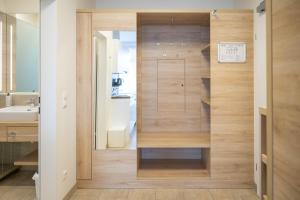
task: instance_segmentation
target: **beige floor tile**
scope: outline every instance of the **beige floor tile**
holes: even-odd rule
[[[185,189],[184,192],[184,200],[213,200],[213,199],[209,191],[210,190],[204,189]]]
[[[76,190],[76,191],[71,198],[71,200],[98,200],[100,196],[101,191],[96,189],[80,189]]]
[[[159,189],[161,190],[156,190],[156,200],[183,200],[184,198],[184,193],[182,189]]]
[[[127,200],[128,198],[129,191],[126,189],[107,189],[103,190],[100,190],[100,193],[99,200]]]
[[[133,190],[129,190],[128,199],[129,200],[153,200],[157,199],[155,197],[155,190],[149,189],[131,189]]]

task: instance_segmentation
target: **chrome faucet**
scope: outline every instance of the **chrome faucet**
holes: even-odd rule
[[[38,98],[34,97],[32,98],[30,98],[27,102],[26,100],[26,105],[31,106],[29,107],[33,107],[37,106],[37,100],[36,99]]]

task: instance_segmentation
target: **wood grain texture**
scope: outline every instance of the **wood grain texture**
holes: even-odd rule
[[[142,25],[192,25],[209,26],[210,20],[209,16],[208,14],[204,12],[205,13],[168,13],[164,12],[166,13],[144,13],[141,15],[141,19]]]
[[[273,200],[295,200],[300,198],[300,158],[299,154],[300,150],[300,125],[299,121],[300,115],[300,71],[299,67],[300,59],[300,53],[299,49],[300,43],[300,2],[297,0],[287,0],[283,1],[277,0],[272,0],[272,77],[273,85],[272,89],[273,107]]]
[[[210,134],[208,133],[141,133],[138,139],[137,146],[139,148],[201,148],[210,147]]]
[[[38,127],[7,127],[7,141],[10,142],[37,142],[38,140]]]
[[[0,127],[0,142],[7,142],[7,127],[3,126],[5,127],[1,126]]]
[[[201,106],[201,94],[202,90],[208,90],[201,79],[201,73],[206,74],[209,72],[209,57],[200,51],[209,41],[209,27],[198,26],[194,25],[138,25],[138,38],[140,38],[140,43],[138,43],[138,60],[141,60],[138,64],[138,91],[137,95],[140,100],[138,104],[138,134],[141,132],[198,132],[205,131],[209,132],[209,120],[206,119],[207,111]],[[184,67],[179,67],[179,62],[184,62]],[[203,92],[203,95],[209,95],[209,93]],[[139,16],[137,20],[141,20]]]
[[[133,200],[258,200],[254,190],[248,189],[186,189],[182,188],[170,189],[165,189],[160,188],[156,189],[79,189],[75,192],[70,200]]]
[[[89,13],[78,13],[77,16],[77,80],[76,91],[77,89],[76,98],[76,104],[77,134],[77,174],[77,179],[90,179],[92,176],[92,15]]]
[[[218,11],[216,16],[211,16],[211,45],[210,49],[211,53],[211,98],[210,102],[211,106],[211,173],[212,179],[242,180],[249,182],[254,180],[253,158],[253,67],[253,13],[250,11],[238,11]],[[218,59],[217,44],[220,42],[245,42],[247,46],[247,54],[246,63],[218,63]]]
[[[92,16],[92,24],[93,30],[111,31],[115,30],[118,31],[122,30],[123,31],[132,31],[136,30],[136,13],[120,12],[116,14],[117,13],[111,12],[105,12],[103,13],[93,13]]]
[[[137,150],[98,150],[93,153],[94,156],[93,161],[93,180],[77,180],[78,188],[254,188],[253,180],[250,181],[241,179],[236,179],[232,180],[226,179],[221,179],[217,180],[206,177],[187,177],[160,179],[138,179],[136,175],[137,175]]]

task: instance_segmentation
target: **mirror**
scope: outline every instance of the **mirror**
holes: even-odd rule
[[[10,14],[0,13],[0,51],[2,52],[0,58],[0,91],[5,93],[6,92],[38,92],[39,62],[39,18],[38,14]]]

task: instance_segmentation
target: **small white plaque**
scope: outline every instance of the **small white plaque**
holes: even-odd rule
[[[246,44],[242,42],[222,42],[218,44],[218,62],[223,63],[242,63],[246,62]]]

